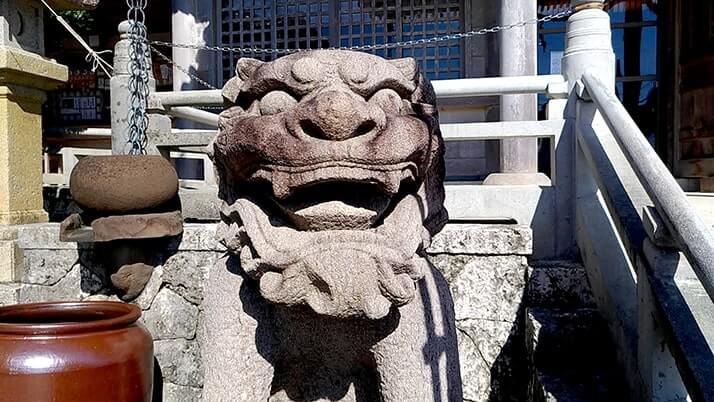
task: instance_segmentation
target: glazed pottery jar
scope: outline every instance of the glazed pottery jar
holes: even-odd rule
[[[151,402],[153,374],[153,350],[152,339],[148,331],[137,323],[142,313],[136,306],[113,302],[47,303],[9,306],[0,308],[0,402]]]

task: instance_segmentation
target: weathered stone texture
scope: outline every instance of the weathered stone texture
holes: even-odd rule
[[[513,225],[460,224],[447,224],[444,229],[432,239],[432,243],[427,251],[431,254],[458,254],[481,255],[520,255],[529,256],[532,252],[532,232],[528,227]]]
[[[133,300],[141,294],[151,277],[152,277],[153,267],[143,263],[138,263],[136,264],[126,265],[120,268],[116,273],[111,275],[112,284],[117,288],[125,292],[121,299],[127,301]]]
[[[183,219],[179,210],[174,212],[147,214],[113,216],[100,218],[93,221],[91,225],[93,232],[93,237],[95,241],[102,242],[125,239],[153,239],[180,235],[183,230]]]
[[[53,286],[49,286],[26,284],[21,285],[19,292],[18,303],[29,303],[59,301],[76,301],[81,299],[81,274],[79,265],[74,265],[70,271]]]
[[[526,285],[527,262],[525,257],[513,256],[492,256],[436,255],[431,258],[432,263],[443,272],[449,282],[454,296],[456,316],[457,321],[467,319],[477,319],[507,321],[513,321],[524,297]]]
[[[432,263],[443,272],[450,285],[454,299],[457,331],[458,331],[461,371],[464,389],[464,399],[470,401],[487,401],[496,394],[503,395],[503,390],[512,379],[517,365],[525,362],[525,358],[511,345],[516,342],[525,345],[523,338],[523,309],[528,265],[525,257],[517,255],[491,255],[487,256],[438,254],[430,256]],[[456,238],[478,238],[479,234],[475,233],[470,236],[462,234]],[[509,228],[504,231],[513,233]],[[502,240],[505,236],[496,236]]]
[[[19,303],[19,290],[21,285],[14,283],[12,284],[0,284],[0,306],[10,305]]]
[[[163,283],[163,267],[159,266],[152,271],[152,275],[142,293],[136,298],[131,302],[143,310],[148,310],[151,306]]]
[[[50,286],[57,284],[77,263],[79,258],[77,250],[31,250],[24,250],[24,262],[22,266],[22,283]]]
[[[23,257],[22,250],[17,246],[16,242],[11,240],[7,241],[0,240],[0,283],[6,283],[15,281],[19,275],[19,272],[21,268]]]
[[[60,224],[32,224],[16,226],[17,230],[17,244],[24,250],[40,249],[41,250],[77,250],[78,246],[76,243],[68,243],[59,241],[59,234]],[[82,248],[81,244],[78,248]]]
[[[171,162],[159,155],[112,155],[110,156],[88,156],[81,159],[72,171],[70,182],[70,188],[74,201],[85,210],[121,215],[134,213],[138,211],[150,211],[171,201],[178,194],[178,176]]]
[[[209,269],[215,262],[217,258],[217,254],[213,252],[192,252],[194,253],[181,252],[168,259],[164,265],[163,272],[163,279],[167,287],[183,297],[190,302],[196,304],[202,303],[204,295],[204,288],[208,274]]]
[[[195,387],[199,388],[203,386],[203,369],[202,371],[199,347],[197,342],[183,339],[175,339],[171,340],[159,340],[154,343],[154,353],[160,365],[163,376],[166,381],[177,385]]]
[[[202,392],[200,388],[197,388],[177,385],[169,383],[164,383],[163,388],[163,402],[202,402]]]
[[[457,326],[459,341],[459,356],[461,364],[464,390],[464,399],[468,401],[488,401],[494,386],[498,387],[498,379],[492,378],[492,370],[499,359],[503,360],[508,358],[501,354],[511,335],[514,323],[492,320],[480,320],[466,319],[457,322]]]
[[[151,308],[142,315],[142,321],[150,332],[155,340],[166,340],[182,338],[187,339],[192,339],[195,337],[198,318],[198,308],[171,290],[164,288],[159,292],[154,300]]]
[[[220,243],[216,236],[217,224],[207,224],[185,223],[184,226],[184,230],[179,242],[171,247],[179,251],[217,251],[221,252],[226,250],[225,246]]]

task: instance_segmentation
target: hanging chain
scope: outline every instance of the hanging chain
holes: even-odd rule
[[[572,10],[568,9],[552,15],[522,21],[515,23],[459,33],[419,39],[380,44],[362,45],[358,45],[346,47],[332,47],[328,49],[360,51],[367,51],[408,47],[457,40],[504,31],[529,25],[533,25],[559,19],[572,15]],[[275,49],[252,47],[242,47],[209,46],[190,44],[179,44],[161,41],[151,41],[149,44],[159,46],[198,50],[204,50],[216,52],[233,53],[274,54],[279,55],[295,53],[313,49]]]
[[[181,66],[176,63],[170,58],[151,45],[150,46],[150,50],[160,58],[177,69],[205,87],[214,90],[219,89],[206,81],[191,72],[187,69]]]
[[[127,144],[130,148],[129,153],[133,155],[146,154],[146,131],[148,124],[148,116],[146,112],[149,93],[149,79],[151,66],[149,65],[150,55],[149,45],[147,39],[147,29],[145,23],[145,10],[148,0],[127,0],[128,10],[127,17],[129,24],[129,68],[130,72],[129,85],[129,90],[131,94],[131,101],[128,118],[129,128],[129,138]]]

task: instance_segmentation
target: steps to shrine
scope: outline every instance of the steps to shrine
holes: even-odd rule
[[[617,367],[615,349],[610,340],[606,325],[596,308],[584,267],[580,264],[567,261],[548,261],[531,264],[528,289],[528,306],[526,310],[526,347],[528,352],[530,383],[527,400],[535,402],[591,402],[609,400],[620,400],[626,392],[624,373]]]

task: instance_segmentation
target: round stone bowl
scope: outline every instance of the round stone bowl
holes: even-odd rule
[[[153,365],[153,347],[150,333],[136,322],[141,316],[140,308],[128,304],[113,302],[72,302],[17,305],[0,308],[0,400],[71,402],[84,401],[105,402],[150,402],[152,397]],[[2,398],[11,395],[11,400]]]
[[[178,192],[178,176],[172,164],[162,156],[146,155],[113,155],[109,156],[88,156],[81,159],[72,172],[70,179],[70,191],[75,202],[83,209],[100,213],[117,214],[128,214],[139,211],[145,212],[159,207],[174,199]]]

